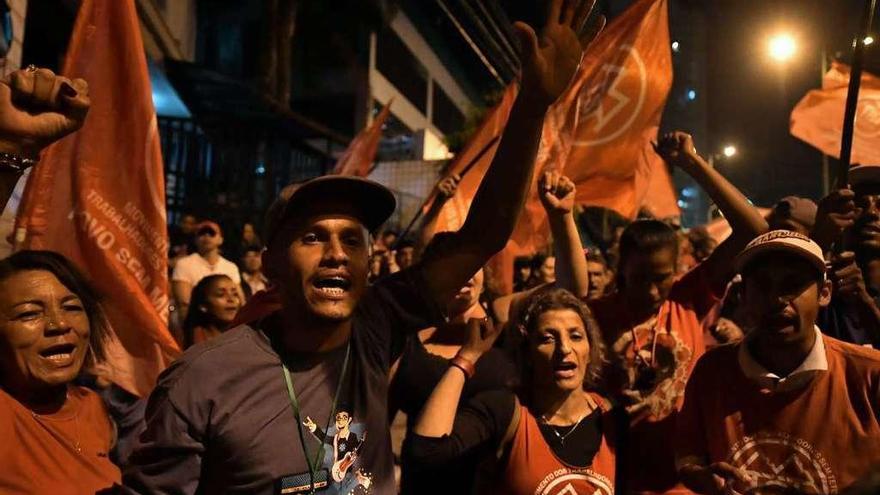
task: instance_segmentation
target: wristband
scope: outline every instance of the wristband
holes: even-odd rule
[[[468,379],[472,378],[475,373],[475,364],[466,358],[459,355],[457,355],[450,360],[450,365],[459,368],[463,372]]]

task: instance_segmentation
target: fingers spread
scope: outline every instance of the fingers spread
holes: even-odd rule
[[[536,56],[539,51],[538,41],[536,33],[528,24],[521,22],[515,22],[513,26],[518,42],[521,55],[530,59]]]
[[[549,26],[557,23],[560,21],[563,5],[563,0],[551,0],[548,7],[547,19],[545,24]]]

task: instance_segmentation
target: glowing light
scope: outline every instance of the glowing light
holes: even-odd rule
[[[691,89],[687,91],[687,99],[691,101],[695,100],[697,96],[697,94],[695,90]]]
[[[874,42],[874,38],[871,36],[867,36],[867,37],[863,39],[863,44],[866,46],[870,45]]]
[[[737,153],[737,148],[732,145],[728,145],[724,147],[722,151],[725,157],[729,158],[735,156]]]
[[[677,41],[673,41],[671,44],[672,51],[677,53],[680,49],[680,43]]]
[[[786,61],[792,58],[797,50],[797,46],[795,40],[790,34],[785,33],[773,36],[770,40],[768,46],[769,55],[774,59],[781,62]]]

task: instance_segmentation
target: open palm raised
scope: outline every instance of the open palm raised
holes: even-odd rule
[[[538,104],[547,106],[553,103],[565,90],[569,85],[581,60],[584,50],[602,29],[605,23],[605,16],[599,16],[587,25],[587,21],[595,4],[595,0],[550,0],[546,22],[538,34],[528,25],[522,22],[515,22],[514,28],[520,43],[521,55],[523,94]]]

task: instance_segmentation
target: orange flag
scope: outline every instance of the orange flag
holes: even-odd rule
[[[468,143],[457,155],[446,171],[449,175],[456,174],[463,176],[454,196],[448,200],[441,211],[436,224],[436,232],[456,231],[462,227],[473,199],[493,159],[499,141],[518,91],[517,83],[511,83],[504,92],[502,98],[488,113]]]
[[[390,113],[391,99],[375,118],[371,125],[360,132],[352,141],[346,150],[336,163],[332,174],[340,175],[366,177],[370,171],[376,155],[378,148],[383,126]]]
[[[677,194],[668,167],[662,158],[654,152],[653,148],[649,145],[643,150],[640,167],[645,173],[640,172],[639,176],[644,176],[646,172],[648,176],[642,179],[647,181],[647,185],[638,187],[646,189],[640,205],[656,218],[663,219],[680,216],[681,212],[679,207]]]
[[[652,183],[656,161],[650,148],[650,140],[655,139],[672,80],[672,72],[666,0],[638,0],[608,26],[588,48],[571,86],[548,112],[537,165],[539,172],[561,168],[577,185],[576,199],[579,204],[609,208],[628,218],[635,217]],[[537,196],[537,175],[530,196],[516,230],[506,248],[508,260],[544,249],[550,239],[546,216]],[[655,188],[664,189],[662,176],[657,176]],[[512,288],[512,280],[505,285]]]
[[[63,74],[89,81],[92,106],[82,129],[50,147],[30,177],[16,223],[16,241],[21,248],[52,250],[63,254],[82,267],[105,298],[104,305],[114,332],[106,371],[112,381],[127,390],[143,397],[151,391],[158,375],[180,351],[167,328],[168,309],[167,242],[163,166],[146,62],[134,0],[84,0],[80,7],[63,68]]]
[[[850,77],[850,68],[844,64],[835,62],[823,78],[822,89],[809,91],[793,109],[790,119],[790,131],[792,135],[813,146],[828,155],[839,158],[845,105]],[[863,71],[856,116],[851,163],[880,165],[880,78]]]

